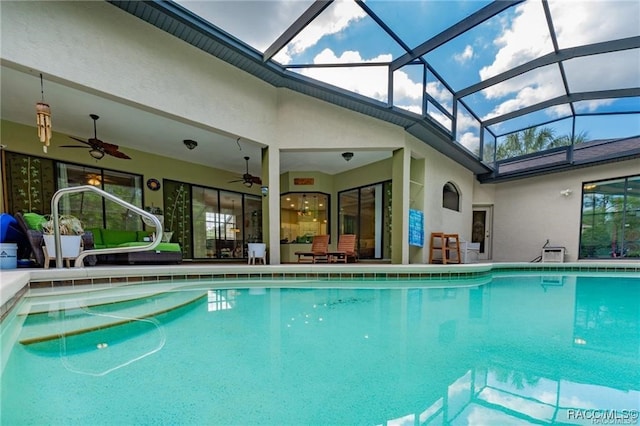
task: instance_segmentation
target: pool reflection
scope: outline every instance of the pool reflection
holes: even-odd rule
[[[286,324],[287,332],[279,334],[284,346],[297,345],[298,339],[311,340],[319,345],[329,342],[334,347],[328,361],[338,371],[349,368],[349,362],[358,362],[367,373],[365,383],[383,383],[391,389],[360,389],[373,401],[386,401],[393,409],[372,407],[366,418],[380,424],[468,424],[590,423],[589,419],[575,419],[576,409],[635,410],[640,408],[640,369],[639,354],[640,290],[638,278],[620,278],[615,282],[595,277],[523,277],[494,279],[490,285],[473,287],[413,288],[394,290],[367,290],[340,289],[318,292],[319,299],[309,311],[293,312],[288,306],[304,306],[304,302],[290,305],[289,295],[281,297],[281,316],[275,328]],[[325,327],[347,318],[356,329],[350,337],[344,336],[345,330]],[[296,367],[285,352],[278,361],[283,369]],[[356,357],[341,352],[342,342],[351,339],[348,350],[360,354]],[[396,387],[390,386],[389,377],[404,385]],[[357,308],[359,317],[356,322],[349,313]],[[396,415],[383,417],[384,411],[395,411]],[[322,350],[309,351],[310,359]],[[376,345],[377,352],[371,352],[368,345]],[[414,401],[417,394],[424,395],[420,402]],[[357,339],[364,336],[367,344]]]
[[[584,417],[586,410],[613,410],[611,415],[623,416],[626,410],[638,410],[640,406],[640,334],[640,294],[639,279],[621,278],[614,282],[610,279],[591,277],[540,277],[528,279],[495,279],[489,287],[424,290],[426,298],[417,296],[409,291],[407,302],[421,305],[407,308],[407,321],[414,324],[416,331],[423,325],[414,312],[435,313],[436,317],[430,326],[437,327],[437,338],[432,341],[442,345],[466,339],[472,342],[467,349],[475,355],[468,358],[469,369],[450,383],[440,397],[421,411],[404,413],[386,424],[527,424],[551,423],[592,424],[592,419]]]

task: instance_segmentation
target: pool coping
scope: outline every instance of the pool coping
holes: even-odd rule
[[[385,264],[363,264],[339,265],[313,264],[259,265],[180,265],[103,267],[48,269],[21,269],[0,271],[0,322],[6,316],[23,296],[31,289],[48,290],[54,291],[62,287],[113,286],[151,281],[206,280],[302,280],[330,280],[334,279],[354,281],[363,280],[397,280],[401,281],[422,280],[459,280],[489,276],[493,272],[505,273],[514,272],[555,272],[572,273],[595,272],[640,273],[640,262],[590,262],[568,263],[527,263],[521,262],[442,265],[416,264],[403,265]]]

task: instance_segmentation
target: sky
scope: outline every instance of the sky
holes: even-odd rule
[[[350,64],[346,67],[291,68],[291,70],[382,102],[388,102],[388,63],[405,53],[403,47],[391,38],[358,4],[351,0],[336,0],[272,58],[284,66],[293,65]],[[422,56],[435,72],[426,74],[426,92],[446,111],[453,112],[453,93],[554,51],[548,23],[540,0],[529,0],[503,12]],[[468,109],[459,104],[456,134],[457,141],[472,151],[478,151],[480,124],[469,111],[473,111],[479,119],[486,120],[566,94],[562,71],[571,93],[640,87],[640,48],[573,59],[539,68],[462,98]],[[550,0],[551,22],[557,36],[558,48],[562,49],[640,35],[640,2],[633,0]],[[264,52],[295,19],[312,4],[309,0],[201,1],[184,0],[178,3],[259,51]],[[368,0],[364,3],[412,49],[491,2],[476,0]],[[597,118],[585,117],[576,119],[576,133],[586,133],[589,139],[616,138],[640,135],[640,115],[618,115]],[[393,105],[418,114],[422,114],[423,66],[406,65],[393,73]],[[558,136],[570,134],[573,120],[550,121],[571,116],[569,104],[561,104],[518,118],[492,125],[490,129],[498,136],[540,123],[553,128]],[[576,102],[574,106],[577,112],[589,113],[602,112],[640,111],[640,97],[622,99],[606,99]],[[452,132],[452,121],[433,103],[427,106],[427,115]]]

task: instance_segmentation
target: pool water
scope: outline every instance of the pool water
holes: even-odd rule
[[[552,276],[498,276],[486,284],[415,282],[388,283],[359,281],[360,288],[333,287],[313,288],[285,288],[286,281],[270,288],[220,288],[220,283],[187,283],[166,293],[143,285],[63,298],[25,300],[13,322],[22,325],[1,373],[1,423],[8,425],[33,424],[98,425],[147,424],[293,424],[410,424],[534,424],[547,423],[592,424],[579,414],[596,409],[637,418],[640,400],[640,279],[634,277]]]

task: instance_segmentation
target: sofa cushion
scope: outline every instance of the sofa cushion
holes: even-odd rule
[[[166,243],[162,242],[152,250],[154,251],[171,252],[180,252],[181,250],[180,245],[176,243]],[[142,246],[148,244],[148,242],[130,242],[126,243],[118,244],[118,247],[133,247]]]
[[[136,231],[115,230],[105,229],[101,229],[103,245],[104,244],[109,247],[116,246],[123,243],[132,242],[136,241],[137,237]]]
[[[42,227],[44,223],[48,221],[46,217],[42,215],[35,213],[29,212],[22,215],[29,229],[38,231],[42,231]]]
[[[104,248],[105,246],[102,236],[102,229],[100,228],[89,228],[85,230],[88,231],[92,233],[93,234],[94,244],[96,248],[101,247],[99,248]]]

